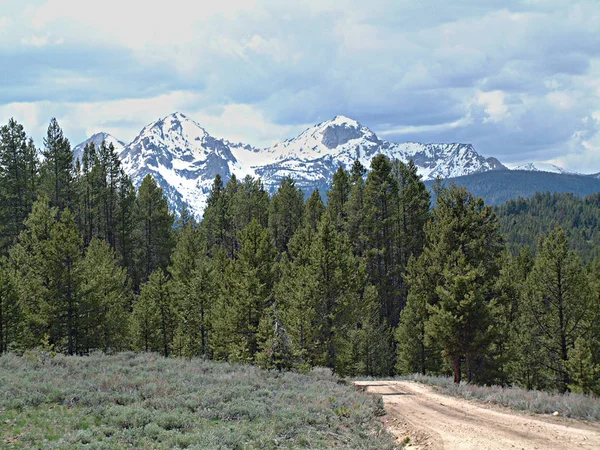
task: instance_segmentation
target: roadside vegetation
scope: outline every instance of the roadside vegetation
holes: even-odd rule
[[[480,401],[485,403],[504,406],[515,410],[541,414],[553,414],[557,412],[561,416],[592,421],[600,421],[600,398],[585,394],[577,393],[554,393],[536,390],[527,390],[519,387],[485,386],[465,383],[457,384],[450,377],[414,374],[401,377],[400,379],[414,381],[438,388],[442,393],[458,397]]]
[[[169,449],[174,448],[216,449],[337,448],[360,449],[392,449],[395,445],[393,438],[383,430],[376,418],[384,412],[381,398],[361,393],[332,376],[329,370],[317,369],[308,374],[262,370],[253,366],[199,360],[169,359],[150,353],[123,353],[111,356],[101,354],[79,357],[32,351],[20,356],[6,354],[0,357],[0,448],[92,448],[96,449],[137,448]]]

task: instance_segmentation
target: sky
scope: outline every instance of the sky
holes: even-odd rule
[[[473,144],[478,152],[509,164],[546,160],[583,173],[600,172],[600,1],[427,0],[305,0],[298,2],[246,0],[190,1],[86,0],[0,0],[0,125],[15,117],[40,147],[50,118],[56,117],[73,145],[96,132],[105,131],[129,143],[146,124],[178,110],[200,123],[211,135],[262,147],[298,135],[303,129],[339,114],[354,118],[388,141],[460,142]]]

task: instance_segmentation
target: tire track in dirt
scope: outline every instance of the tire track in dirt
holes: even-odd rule
[[[600,424],[588,423],[570,419],[528,415],[513,412],[505,408],[493,407],[462,399],[443,395],[435,391],[431,387],[408,381],[358,381],[354,383],[369,393],[375,393],[382,396],[387,414],[383,423],[403,443],[408,437],[407,449],[447,450],[453,449],[464,450],[501,450],[508,449],[531,450],[556,450],[571,449],[596,450],[600,449]]]

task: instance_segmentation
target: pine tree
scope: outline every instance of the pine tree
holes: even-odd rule
[[[206,237],[208,253],[213,257],[220,251],[224,251],[229,258],[233,258],[233,255],[237,247],[237,240],[235,234],[234,221],[232,215],[232,204],[233,200],[238,194],[238,183],[235,177],[230,180],[224,188],[221,176],[217,175],[214,180],[207,202],[207,206],[204,212],[204,217],[201,224],[202,230]]]
[[[393,355],[392,334],[386,323],[381,321],[379,313],[378,296],[376,290],[373,286],[367,285],[361,294],[356,309],[357,313],[356,322],[356,328],[350,331],[349,338],[351,344],[346,371],[353,375],[360,374],[370,376],[388,376],[392,374]]]
[[[172,263],[169,268],[173,281],[173,291],[179,310],[179,331],[182,337],[182,352],[186,357],[200,356],[207,358],[210,354],[210,347],[209,343],[211,328],[210,313],[216,289],[213,285],[213,276],[211,264],[205,254],[205,242],[199,228],[193,222],[189,222],[181,229],[179,238],[171,259]]]
[[[224,283],[217,303],[213,323],[215,338],[213,342],[216,356],[234,361],[241,361],[252,362],[260,347],[258,330],[261,319],[272,302],[273,289],[275,278],[274,270],[277,252],[268,231],[259,225],[254,219],[246,228],[240,236],[241,249],[236,253],[236,259],[229,264],[224,275]]]
[[[17,123],[14,119],[10,119],[7,125],[0,127],[0,213],[1,217],[0,236],[0,251],[6,251],[7,247],[13,244],[24,227],[23,222],[31,211],[38,180],[38,171],[37,152],[32,140],[28,140],[22,125]]]
[[[233,259],[236,252],[241,247],[238,238],[238,233],[244,230],[243,229],[237,230],[235,226],[234,209],[233,210],[235,198],[237,198],[242,188],[235,175],[232,176],[227,183],[223,192],[222,201],[223,210],[222,223],[223,227],[221,231],[222,241],[221,245],[223,249],[229,257]]]
[[[594,353],[598,346],[598,342],[590,341],[582,337],[576,339],[574,346],[569,352],[569,359],[567,365],[570,383],[568,386],[569,390],[586,394],[591,394],[600,395],[600,365],[597,354]]]
[[[440,347],[453,372],[455,382],[460,382],[463,370],[462,362],[466,360],[469,380],[482,374],[488,358],[491,319],[490,304],[496,295],[495,286],[499,268],[499,259],[502,249],[502,239],[497,229],[497,221],[492,210],[484,205],[483,200],[475,198],[464,189],[451,184],[448,188],[438,188],[437,206],[433,211],[433,220],[426,225],[426,245],[422,254],[414,263],[409,264],[407,279],[409,285],[407,311],[402,318],[405,322],[396,337],[417,342],[423,351],[417,353],[405,352],[398,357],[401,364],[414,365],[420,359],[418,366],[420,371],[429,366],[429,361],[422,362],[427,347]],[[399,342],[399,347],[407,348],[410,344]],[[423,344],[423,328],[426,332]]]
[[[318,224],[325,210],[325,206],[319,192],[316,188],[308,199],[306,203],[304,217],[307,224],[315,231],[317,230]]]
[[[197,223],[195,218],[191,212],[188,206],[184,203],[182,204],[179,212],[179,216],[175,222],[175,228],[177,232],[181,232],[185,228],[189,226],[197,227]]]
[[[238,234],[254,219],[264,228],[268,227],[268,215],[270,199],[269,195],[260,179],[255,179],[250,176],[246,176],[238,188],[232,199],[231,212],[233,218],[235,233]]]
[[[88,246],[95,234],[96,229],[95,225],[97,221],[95,215],[96,209],[95,205],[94,172],[97,165],[97,157],[95,147],[93,143],[87,143],[84,148],[81,163],[79,167],[79,193],[80,203],[79,212],[80,224],[84,245]]]
[[[371,161],[371,170],[368,175],[364,191],[364,216],[363,229],[366,239],[366,255],[368,262],[368,270],[371,281],[377,289],[380,299],[380,313],[390,326],[396,326],[399,320],[400,308],[400,293],[399,289],[401,270],[399,262],[398,209],[398,183],[393,174],[392,165],[389,159],[383,155],[378,155]]]
[[[525,313],[528,317],[528,323],[532,330],[534,342],[543,352],[545,363],[552,375],[553,381],[551,386],[562,391],[567,391],[571,382],[568,366],[569,353],[575,346],[577,339],[585,335],[586,318],[592,310],[593,295],[589,281],[577,256],[568,249],[567,239],[562,229],[557,228],[539,243],[539,251],[525,287]]]
[[[296,257],[289,266],[284,262],[284,275],[278,286],[277,298],[281,299],[282,321],[289,335],[296,354],[310,365],[324,365],[332,368],[339,373],[345,373],[352,370],[349,363],[348,349],[351,345],[351,335],[358,323],[357,315],[361,289],[366,277],[364,270],[359,270],[359,266],[352,253],[352,248],[344,235],[336,231],[333,221],[326,212],[320,221],[316,235],[312,236],[309,251],[306,246],[308,239],[299,239],[298,244],[305,243],[304,248],[300,245],[293,249]],[[301,233],[311,233],[311,226],[306,226]]]
[[[205,358],[211,357],[212,321],[212,312],[216,294],[214,270],[209,260],[205,256],[200,256],[193,273],[188,290],[182,298],[181,307],[181,324],[184,337],[183,347],[184,355],[189,357],[198,356]]]
[[[61,211],[66,208],[73,208],[75,203],[74,168],[73,154],[68,139],[64,137],[63,132],[56,119],[53,118],[50,122],[44,142],[44,149],[42,153],[44,160],[41,166],[41,193],[50,199],[52,206],[56,206]]]
[[[135,272],[134,261],[136,213],[135,213],[136,191],[130,179],[121,168],[120,172],[117,191],[118,200],[117,201],[117,216],[116,247],[117,253],[120,257],[123,265],[128,271],[131,280]]]
[[[503,379],[497,380],[501,384],[514,384],[522,386],[529,390],[540,384],[539,380],[542,368],[539,356],[539,350],[531,337],[531,331],[524,317],[522,295],[526,281],[533,264],[533,256],[527,247],[514,257],[507,252],[503,256],[500,268],[497,288],[499,295],[494,305],[496,321],[498,331],[495,344],[497,349],[499,362],[503,367]]]
[[[366,249],[366,235],[364,201],[364,196],[365,182],[363,177],[366,172],[366,168],[356,159],[352,168],[351,177],[351,182],[350,195],[348,201],[345,205],[347,220],[345,230],[354,249],[354,254],[359,257],[362,257]]]
[[[78,296],[80,304],[81,324],[81,338],[80,349],[88,351],[99,348],[105,351],[118,351],[127,349],[130,296],[131,292],[125,269],[121,268],[118,264],[114,252],[105,241],[94,238],[87,249],[86,253],[78,268],[79,281]]]
[[[78,278],[76,269],[81,256],[82,243],[73,217],[68,209],[58,218],[58,209],[50,207],[47,199],[43,198],[34,203],[32,212],[25,222],[26,229],[20,233],[18,242],[10,251],[11,264],[15,271],[16,283],[27,329],[26,346],[36,346],[46,335],[51,345],[70,354],[78,352],[78,341],[81,335],[80,324],[79,300],[76,295]]]
[[[141,295],[136,299],[131,316],[130,330],[131,329],[134,350],[147,352],[154,351],[160,351],[159,324],[160,320],[158,308],[156,306],[154,299],[151,295]]]
[[[259,349],[255,359],[258,366],[264,369],[275,369],[279,371],[290,370],[295,367],[296,363],[294,354],[290,338],[284,325],[280,318],[279,310],[274,304],[273,307],[269,308],[263,316],[259,325]]]
[[[411,256],[419,257],[425,244],[425,225],[430,217],[430,195],[425,185],[418,174],[418,170],[412,159],[406,164],[396,160],[393,164],[394,174],[399,186],[399,212],[398,216],[400,248],[400,266],[404,274]]]
[[[16,287],[23,314],[23,346],[27,348],[35,346],[40,343],[43,336],[49,336],[50,316],[48,303],[52,295],[50,288],[48,263],[46,247],[51,238],[51,231],[56,220],[57,210],[50,207],[47,199],[41,199],[33,203],[32,212],[25,222],[25,229],[20,233],[18,241],[9,251],[9,266],[15,281],[14,286]]]
[[[275,290],[276,303],[279,308],[281,321],[290,340],[291,352],[298,368],[307,369],[316,364],[319,344],[320,323],[322,319],[319,315],[316,302],[318,285],[309,262],[311,242],[299,238],[298,243],[306,243],[303,249],[297,251],[298,257],[291,263],[285,255],[281,263],[281,276]],[[297,232],[292,241],[301,234]],[[303,229],[310,230],[310,226]]]
[[[140,296],[135,304],[132,317],[135,341],[137,348],[147,351],[160,351],[163,356],[169,357],[177,325],[177,309],[171,293],[170,283],[162,269],[157,269],[150,276],[147,282],[142,285]]]
[[[345,226],[347,210],[346,212],[346,204],[350,196],[351,184],[350,175],[341,165],[334,174],[330,190],[327,193],[329,214],[333,219],[339,231]]]
[[[173,246],[173,229],[174,217],[169,210],[167,201],[162,190],[149,174],[144,178],[138,192],[134,207],[134,219],[135,227],[134,232],[135,252],[134,256],[136,272],[134,280],[134,290],[138,289],[139,285],[149,279],[150,274],[158,269],[165,270],[169,263],[170,256]]]
[[[199,258],[205,254],[205,244],[204,237],[194,222],[189,222],[179,230],[176,244],[171,257],[171,264],[168,270],[176,284],[181,282],[186,290],[193,278],[195,270],[198,266]]]
[[[430,307],[430,317],[426,325],[426,333],[428,337],[438,342],[442,349],[442,355],[454,363],[454,382],[459,383],[461,379],[461,360],[465,360],[467,366],[466,370],[469,383],[473,378],[475,365],[487,349],[489,342],[489,333],[492,323],[491,316],[486,299],[485,287],[487,274],[482,266],[474,267],[467,262],[466,255],[462,254],[452,264],[445,267],[443,274],[443,282],[435,288],[439,300]]]
[[[0,266],[0,355],[8,351],[14,346],[20,344],[20,340],[22,323],[22,311],[19,302],[18,294],[8,266],[3,260]]]
[[[406,306],[401,313],[399,326],[395,330],[396,350],[396,371],[400,374],[419,373],[423,374],[440,372],[441,367],[441,360],[440,356],[441,350],[436,342],[426,339],[425,326],[429,319],[430,313],[428,306],[437,302],[435,291],[431,288],[441,283],[440,268],[435,266],[431,258],[427,254],[417,258],[412,257],[409,261],[406,282],[409,288]]]
[[[96,219],[96,233],[95,235],[107,241],[112,248],[116,250],[117,219],[118,221],[118,187],[121,176],[120,159],[112,143],[108,145],[103,141],[100,146],[93,155],[95,164],[92,168],[91,177],[93,196],[95,203],[92,208]],[[93,150],[93,144],[91,146]]]
[[[347,343],[346,333],[350,331],[351,324],[355,322],[352,317],[354,303],[357,299],[357,292],[361,281],[357,276],[357,265],[348,242],[342,235],[335,231],[333,220],[326,213],[320,223],[318,233],[311,249],[312,258],[310,263],[317,283],[315,307],[319,316],[323,318],[320,328],[319,342],[322,354],[320,363],[337,370],[341,370],[339,358],[340,348]]]
[[[74,218],[69,210],[65,210],[51,231],[50,239],[46,255],[50,264],[50,271],[49,275],[53,278],[51,282],[53,296],[49,299],[51,307],[51,317],[58,318],[57,328],[54,333],[56,337],[56,342],[60,342],[60,337],[66,337],[66,351],[71,355],[79,351],[79,343],[82,333],[80,322],[79,300],[77,296],[77,286],[78,280],[77,265],[81,257],[82,244]]]
[[[269,215],[269,227],[277,248],[281,252],[288,252],[288,244],[295,232],[302,224],[304,208],[304,195],[301,189],[297,188],[294,181],[289,177],[284,177],[281,182],[277,192],[273,195],[270,206]]]

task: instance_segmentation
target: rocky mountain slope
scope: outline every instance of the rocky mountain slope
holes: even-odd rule
[[[95,135],[75,148],[76,156],[81,154],[84,144],[91,141],[98,146],[104,138],[118,149],[125,169],[137,187],[147,174],[151,174],[163,188],[173,209],[178,210],[184,202],[197,215],[201,215],[214,177],[219,173],[226,182],[233,174],[240,179],[248,175],[261,178],[269,192],[274,192],[284,176],[292,176],[298,185],[308,193],[315,188],[323,188],[327,186],[337,168],[341,165],[348,169],[357,158],[367,167],[374,156],[381,153],[404,161],[413,159],[425,181],[439,177],[448,178],[496,170],[507,169],[497,159],[484,157],[478,154],[470,144],[448,144],[394,143],[379,139],[374,132],[352,119],[340,116],[307,129],[297,137],[276,144],[269,148],[262,149],[213,137],[197,123],[180,113],[174,113],[146,126],[132,142],[126,145],[106,133]]]

